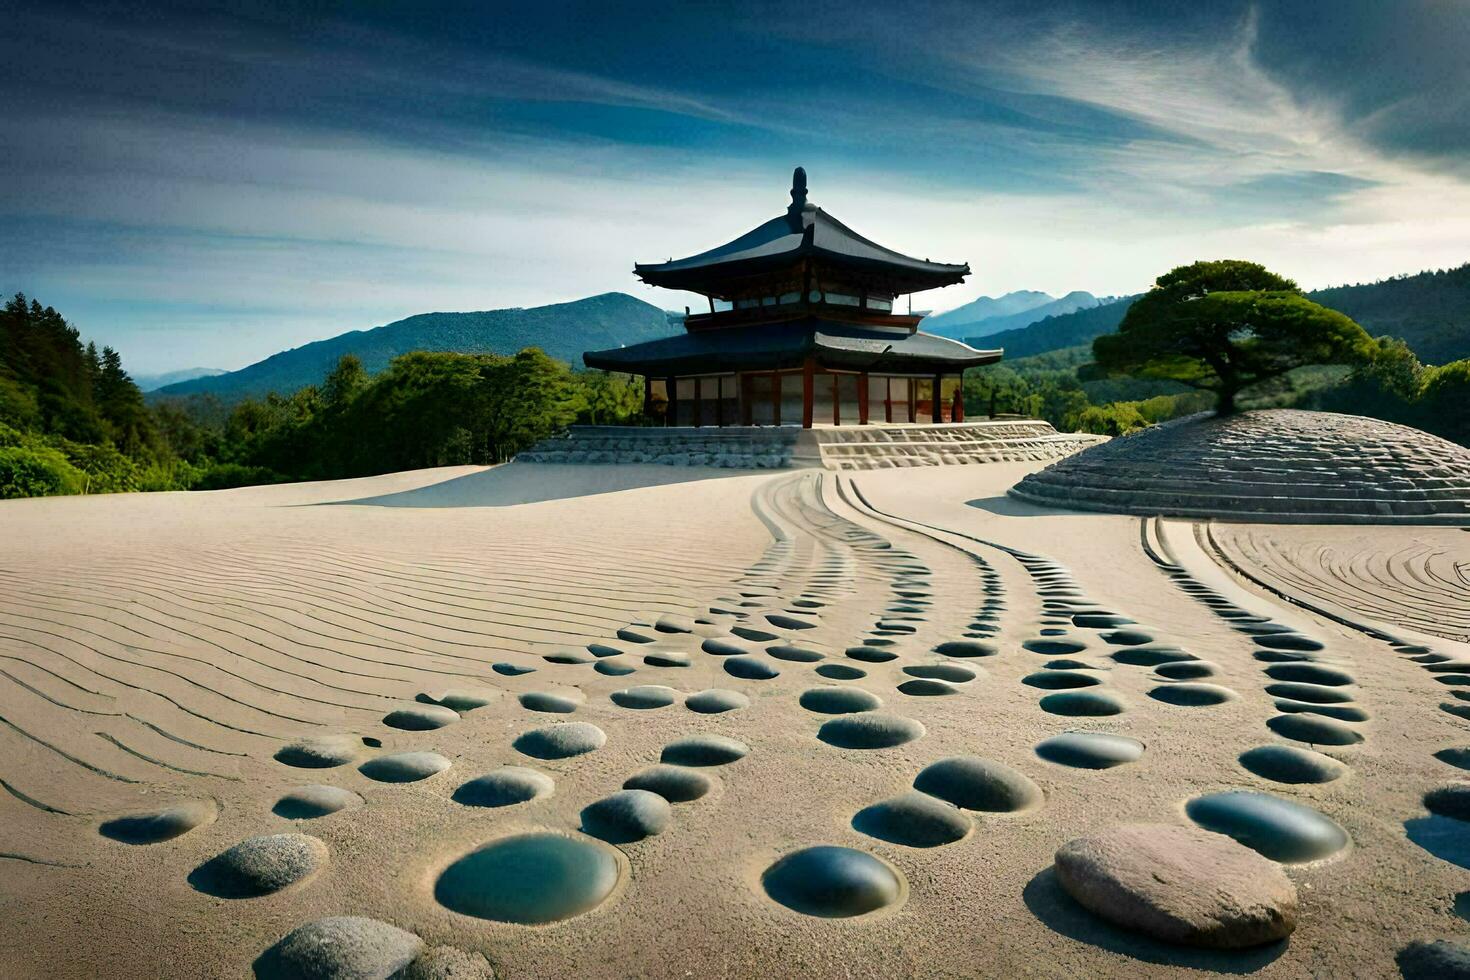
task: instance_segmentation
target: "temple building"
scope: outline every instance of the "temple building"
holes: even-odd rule
[[[685,316],[685,334],[583,355],[587,366],[645,378],[645,410],[671,426],[862,425],[872,423],[944,423],[964,421],[961,374],[967,368],[1000,361],[1003,352],[976,350],[963,343],[917,330],[923,315],[895,311],[900,296],[960,283],[970,271],[967,264],[944,264],[907,256],[865,239],[807,200],[806,172],[795,169],[788,211],[726,244],[686,258],[634,267],[643,283],[705,295],[709,310]]]

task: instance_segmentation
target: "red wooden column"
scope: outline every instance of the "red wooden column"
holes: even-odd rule
[[[803,371],[803,427],[809,429],[813,427],[815,367],[814,358],[809,356],[804,360]]]
[[[859,413],[859,425],[866,425],[869,421],[869,380],[867,372],[859,373],[858,403]]]
[[[957,388],[953,407],[952,418],[954,422],[964,422],[963,378],[963,374],[960,377],[960,383]]]
[[[932,421],[939,424],[942,420],[942,414],[941,410],[942,400],[941,393],[942,375],[936,374],[933,378],[933,392],[931,402],[932,414]]]

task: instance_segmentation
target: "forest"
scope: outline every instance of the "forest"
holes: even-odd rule
[[[398,356],[380,373],[370,376],[356,356],[345,354],[318,384],[226,405],[209,394],[147,401],[124,370],[118,351],[88,343],[56,310],[17,294],[0,311],[0,498],[127,491],[217,489],[262,483],[355,477],[422,467],[498,463],[573,423],[644,424],[640,380],[596,371],[575,371],[534,347],[511,356],[418,351]],[[1062,430],[1116,435],[1211,407],[1210,396],[1169,381],[1095,376],[1090,347],[1078,345],[968,372],[964,382],[968,415],[1017,414],[1043,418]],[[1439,366],[1423,364],[1406,342],[1389,337],[1378,339],[1372,359],[1352,367],[1308,366],[1244,394],[1241,407],[1292,406],[1365,414],[1402,422],[1470,446],[1470,359]]]

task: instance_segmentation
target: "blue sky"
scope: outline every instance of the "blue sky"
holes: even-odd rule
[[[533,305],[619,289],[674,309],[689,300],[637,284],[630,267],[719,244],[783,209],[792,166],[807,167],[813,200],[872,238],[927,258],[969,262],[975,274],[965,285],[915,297],[915,305],[942,309],[1012,289],[1136,292],[1174,264],[1222,256],[1255,258],[1313,287],[1470,261],[1470,4],[1460,0],[1237,2],[692,3],[218,4],[20,2],[0,39],[0,286],[53,304],[88,336],[118,347],[135,373],[191,366],[238,367],[284,348],[419,312]]]

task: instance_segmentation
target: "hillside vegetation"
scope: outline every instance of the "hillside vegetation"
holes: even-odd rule
[[[580,367],[582,351],[610,348],[671,335],[681,329],[662,309],[622,293],[607,293],[568,303],[477,312],[420,314],[373,329],[350,332],[279,353],[236,371],[165,386],[152,397],[175,397],[206,393],[229,403],[246,397],[260,398],[272,393],[289,393],[320,381],[344,355],[354,355],[370,375],[386,370],[395,357],[418,351],[511,355],[532,346],[557,359]]]

